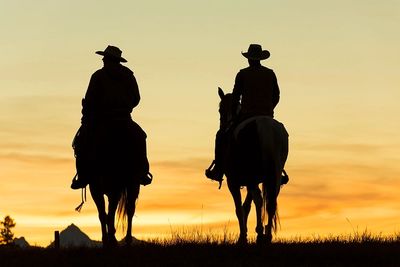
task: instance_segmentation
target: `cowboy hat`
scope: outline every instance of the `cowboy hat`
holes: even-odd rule
[[[270,55],[269,51],[265,50],[262,50],[262,49],[261,45],[257,44],[250,44],[250,45],[247,52],[242,52],[242,55],[247,58],[253,60],[262,60],[266,59],[270,57]]]
[[[117,59],[121,62],[127,62],[127,60],[122,57],[121,58],[122,52],[119,48],[114,46],[108,45],[106,49],[103,51],[97,51],[94,53],[104,56],[111,57]]]

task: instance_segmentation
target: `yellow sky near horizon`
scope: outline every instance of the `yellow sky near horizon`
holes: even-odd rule
[[[368,229],[375,232],[392,233],[399,230],[400,210],[398,191],[400,184],[400,119],[399,91],[400,48],[400,2],[396,0],[379,1],[369,0],[323,2],[314,0],[250,1],[132,1],[56,1],[0,0],[0,29],[2,33],[0,71],[0,218],[9,215],[17,221],[16,236],[25,236],[30,243],[47,245],[53,237],[53,232],[74,223],[94,238],[100,239],[100,229],[94,204],[90,198],[80,215],[73,210],[80,201],[80,193],[68,188],[75,171],[71,143],[80,122],[80,100],[84,96],[91,73],[102,66],[101,58],[93,53],[112,44],[120,47],[138,81],[142,97],[140,105],[133,113],[133,118],[148,132],[148,150],[151,169],[155,176],[154,185],[142,188],[132,234],[138,237],[167,235],[183,226],[204,227],[220,232],[227,227],[234,232],[238,231],[233,202],[226,186],[220,190],[202,174],[213,158],[214,136],[218,126],[218,85],[230,92],[237,71],[247,65],[241,54],[251,42],[259,43],[271,52],[271,58],[262,63],[276,71],[281,91],[281,101],[276,110],[276,118],[284,123],[290,133],[290,153],[286,168],[292,180],[278,196],[282,228],[278,236],[305,236],[315,234],[337,234],[353,232],[353,228]],[[251,215],[249,233],[253,232],[255,215]]]

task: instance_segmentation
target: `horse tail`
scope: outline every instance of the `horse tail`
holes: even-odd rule
[[[262,214],[263,212],[263,220],[265,225],[265,214],[269,215],[268,216],[268,226],[266,227],[271,227],[272,230],[274,234],[276,234],[278,229],[278,226],[280,226],[280,221],[278,211],[278,207],[276,194],[274,194],[274,190],[270,190],[269,194],[268,191],[267,187],[272,185],[268,185],[264,182],[262,185],[263,207]]]
[[[119,203],[118,201],[117,216],[118,220],[117,221],[117,225],[123,224],[122,225],[123,230],[125,229],[127,220],[128,208],[128,200],[129,202],[127,188],[124,188],[121,193],[120,196]]]
[[[275,120],[268,118],[261,118],[257,124],[257,129],[261,146],[261,160],[264,167],[264,171],[267,176],[266,181],[262,183],[263,206],[263,220],[265,221],[266,213],[268,216],[268,222],[267,227],[270,229],[276,234],[278,229],[279,221],[277,198],[280,187],[280,177],[282,170],[280,167],[280,159],[279,152],[280,144],[279,139],[280,135],[277,131],[276,127],[277,125]]]
[[[139,187],[135,191],[136,186],[132,186],[132,188],[124,187],[121,192],[120,197],[118,204],[117,211],[117,226],[122,225],[123,232],[125,230],[128,220],[130,212],[131,213],[132,217],[134,212],[139,193]]]

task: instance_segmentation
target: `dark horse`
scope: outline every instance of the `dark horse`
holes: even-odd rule
[[[101,226],[103,246],[108,247],[117,245],[115,222],[116,212],[119,219],[123,219],[123,226],[127,225],[125,240],[126,244],[130,245],[132,241],[132,219],[135,212],[136,204],[140,189],[140,177],[144,175],[144,165],[149,163],[137,152],[145,150],[146,144],[146,135],[142,129],[134,122],[130,119],[122,120],[111,120],[92,127],[86,127],[82,126],[75,139],[74,143],[81,141],[84,152],[88,155],[81,157],[87,160],[80,165],[84,165],[82,173],[88,177],[90,191],[97,208]],[[106,204],[104,196],[108,196],[108,212],[106,212]],[[77,156],[77,168],[79,173],[78,158]]]
[[[257,236],[257,243],[269,243],[272,239],[272,232],[276,232],[279,219],[277,211],[277,199],[280,189],[283,169],[288,155],[288,135],[283,125],[272,118],[265,116],[254,117],[242,120],[239,124],[232,127],[231,123],[232,115],[232,94],[225,94],[220,87],[218,92],[221,99],[219,111],[220,113],[220,131],[224,131],[226,144],[224,146],[226,158],[225,156],[224,168],[228,186],[233,198],[235,204],[236,214],[239,222],[240,232],[238,243],[247,243],[247,221],[251,206],[253,200],[256,208],[257,224],[256,228]],[[247,195],[243,203],[240,190],[242,186],[247,186]],[[267,224],[264,228],[265,212],[268,216]],[[262,185],[262,193],[259,187],[260,182]]]

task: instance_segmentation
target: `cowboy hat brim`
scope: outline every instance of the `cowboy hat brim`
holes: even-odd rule
[[[103,51],[96,51],[95,53],[99,55],[112,57],[117,59],[121,62],[125,62],[124,63],[128,61],[122,57],[117,57],[114,55],[112,55]]]
[[[252,55],[247,52],[242,52],[242,55],[247,58],[253,60],[264,60],[269,58],[270,56],[270,52],[266,50],[264,50],[258,55]]]

